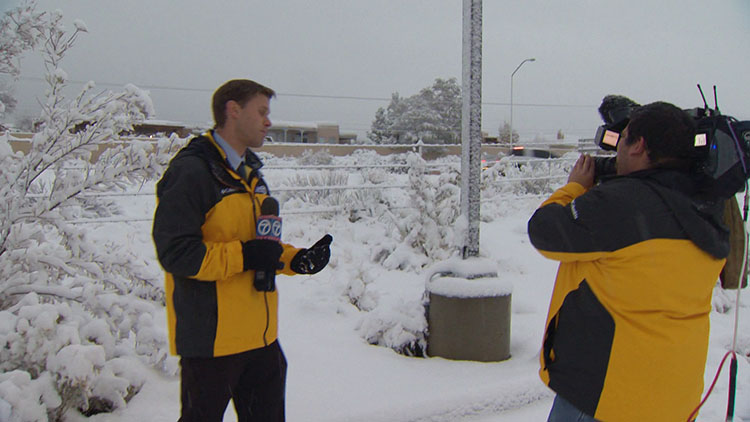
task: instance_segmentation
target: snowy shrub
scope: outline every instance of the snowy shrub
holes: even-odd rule
[[[372,310],[378,305],[379,297],[378,293],[368,287],[375,281],[375,275],[370,271],[366,270],[360,266],[353,269],[351,274],[348,274],[346,278],[347,281],[344,293],[350,303],[356,307],[360,311],[368,312]]]
[[[409,158],[409,189],[410,199],[409,208],[394,211],[392,215],[392,222],[398,230],[403,244],[415,249],[431,260],[445,259],[457,253],[455,241],[456,237],[455,227],[460,211],[460,199],[459,172],[449,167],[438,175],[428,175],[426,171],[425,162],[418,154],[411,154]],[[398,247],[394,254],[399,252]]]
[[[3,325],[0,330],[0,370],[9,373],[21,371],[36,382],[16,385],[17,390],[38,398],[35,392],[40,384],[37,379],[51,380],[52,392],[46,395],[59,399],[43,401],[51,420],[61,420],[68,409],[75,408],[87,414],[94,414],[124,406],[125,402],[140,389],[145,379],[127,363],[127,357],[139,342],[136,335],[124,342],[117,339],[118,333],[110,328],[105,321],[85,312],[77,302],[42,303],[38,295],[30,293],[9,311],[2,311]],[[144,331],[150,328],[149,321],[135,321]],[[13,396],[7,396],[0,388],[0,395],[13,404]],[[153,311],[145,303],[142,312]]]
[[[20,370],[0,373],[0,416],[4,416],[0,420],[11,422],[48,422],[48,410],[60,407],[62,401],[55,387],[51,376],[47,371],[34,379],[27,371]],[[8,406],[1,406],[4,402]]]
[[[345,159],[345,164],[358,165],[382,165],[389,164],[394,159],[399,156],[399,154],[385,155],[379,155],[376,151],[369,149],[358,149],[349,154]]]
[[[332,163],[333,159],[329,151],[327,150],[319,150],[315,151],[309,150],[305,150],[302,154],[298,161],[299,165],[306,165],[310,166],[317,165],[329,165]]]
[[[543,159],[521,160],[511,157],[504,157],[491,167],[482,172],[481,180],[482,194],[484,198],[491,198],[499,195],[503,196],[520,195],[548,195],[564,183],[575,160],[564,159]]]
[[[424,357],[427,345],[425,336],[427,324],[424,307],[420,301],[401,301],[393,307],[387,307],[381,306],[368,313],[364,314],[357,327],[360,334],[368,343],[390,348],[401,354],[408,356]]]
[[[346,211],[348,211],[350,222],[355,222],[366,216],[369,217],[377,217],[382,215],[387,212],[390,204],[384,197],[382,190],[372,189],[364,190],[352,190],[346,191],[344,204],[343,205]]]
[[[360,173],[361,177],[364,183],[375,184],[379,184],[386,183],[390,178],[389,172],[382,168],[361,168]]]
[[[111,204],[85,195],[97,191],[114,191],[159,175],[178,142],[173,138],[154,143],[137,141],[123,142],[119,135],[132,129],[132,124],[152,114],[153,108],[148,94],[129,84],[120,92],[93,92],[94,84],[89,82],[74,99],[64,97],[67,75],[60,65],[65,54],[85,27],[81,22],[76,22],[72,33],[65,31],[60,12],[45,14],[41,33],[48,88],[46,98],[42,101],[41,130],[32,137],[29,154],[13,153],[7,148],[0,148],[0,339],[0,370],[5,374],[15,374],[1,382],[0,398],[13,406],[12,418],[21,421],[61,420],[70,408],[89,414],[120,408],[142,386],[142,377],[130,366],[122,364],[121,359],[138,359],[157,367],[168,368],[166,337],[153,327],[153,312],[164,300],[158,277],[128,251],[106,238],[106,232],[92,233],[74,224],[71,220],[119,213]],[[36,405],[22,409],[16,406],[19,400],[32,400]],[[44,416],[22,413],[37,408],[45,410]],[[53,385],[54,395],[40,386]],[[95,162],[91,162],[93,153],[100,153]]]
[[[299,188],[299,190],[289,191],[280,191],[274,195],[278,196],[280,203],[284,203],[291,198],[295,198],[304,204],[321,207],[327,207],[343,205],[346,197],[346,192],[341,189],[326,189],[326,187],[331,187],[344,186],[348,183],[349,172],[324,170],[306,170],[296,172],[286,178],[281,182],[281,186],[288,188]]]
[[[348,212],[350,221],[354,222],[364,217],[378,217],[383,215],[392,205],[384,189],[373,187],[374,188],[354,189],[350,189],[345,191],[343,206],[346,212]],[[374,185],[385,184],[392,180],[391,176],[384,168],[362,168],[358,175],[362,180],[361,184],[366,185]]]
[[[504,193],[511,193],[516,195],[535,194],[544,194],[550,192],[550,181],[547,177],[549,176],[547,168],[534,161],[520,162],[506,157],[502,159],[490,169],[490,174],[494,173],[504,178]]]

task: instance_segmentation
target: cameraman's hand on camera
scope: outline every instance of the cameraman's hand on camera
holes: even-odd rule
[[[279,260],[283,252],[283,247],[278,241],[265,239],[254,239],[242,243],[243,261],[243,270],[265,270],[278,268],[280,263]]]
[[[594,186],[595,166],[595,162],[594,158],[587,154],[582,154],[573,166],[568,178],[568,183],[574,182],[583,186],[587,190]]]
[[[295,255],[290,264],[290,268],[298,274],[314,274],[319,272],[326,266],[329,261],[330,255],[330,244],[333,238],[330,234],[326,234],[312,246],[310,248],[301,250]]]

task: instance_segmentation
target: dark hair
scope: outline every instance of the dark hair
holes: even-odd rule
[[[696,128],[693,120],[686,112],[672,104],[664,102],[656,102],[636,108],[631,114],[625,143],[631,144],[640,137],[644,138],[648,152],[648,157],[652,164],[671,162],[678,164],[689,165],[693,157],[694,141]]]
[[[212,100],[212,109],[216,128],[222,127],[226,121],[226,103],[229,101],[236,101],[242,108],[250,99],[259,94],[265,95],[268,99],[275,97],[275,92],[271,89],[251,80],[243,79],[235,79],[225,83],[214,92]]]

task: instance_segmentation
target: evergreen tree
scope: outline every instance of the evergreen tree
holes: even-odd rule
[[[511,132],[510,126],[508,122],[504,122],[503,126],[499,130],[499,134],[498,143],[503,144],[510,144],[510,130]],[[519,141],[519,135],[517,131],[513,130],[513,144],[517,144]]]
[[[427,144],[456,144],[460,142],[461,122],[461,89],[455,78],[445,79],[437,78],[432,86],[422,89],[418,94],[405,98],[400,97],[398,93],[392,94],[391,101],[387,108],[378,108],[368,136],[374,142],[380,144],[413,144],[420,140]]]

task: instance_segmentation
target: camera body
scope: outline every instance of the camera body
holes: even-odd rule
[[[607,156],[605,157],[594,157],[594,183],[598,183],[602,177],[616,174],[616,156]]]
[[[693,146],[694,174],[705,181],[705,188],[711,195],[721,198],[728,198],[744,189],[747,181],[750,177],[750,121],[740,121],[730,116],[722,115],[718,110],[707,106],[685,110],[694,120],[697,128]],[[622,132],[629,122],[629,116],[636,106],[627,106],[609,112],[605,118],[608,123],[599,127],[596,132],[595,141],[600,148],[610,151],[616,150]],[[614,170],[613,157],[604,158],[598,157],[595,160],[596,178],[609,174]]]
[[[743,190],[750,175],[750,121],[740,121],[730,116],[722,115],[716,110],[697,108],[688,111],[696,121],[696,133],[694,145],[695,153],[695,164],[694,169],[698,174],[707,176],[710,184],[709,189],[712,193],[720,197],[727,198]]]

